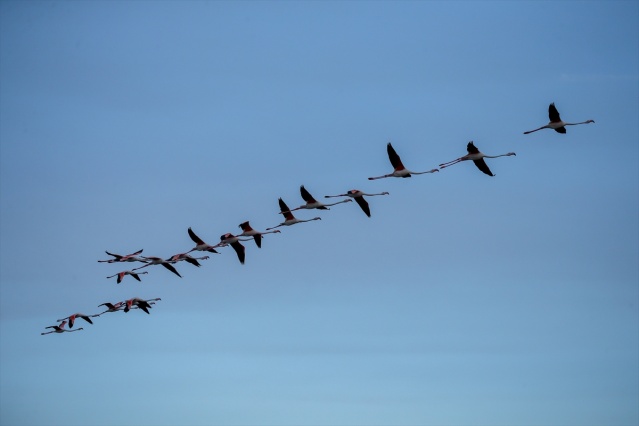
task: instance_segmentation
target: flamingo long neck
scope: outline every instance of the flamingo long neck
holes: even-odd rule
[[[324,204],[324,206],[331,206],[350,201],[350,199],[345,199],[347,200],[342,200],[334,203]]]
[[[487,158],[496,158],[506,156],[510,156],[514,154],[512,153],[505,153],[507,154],[503,154],[492,156],[485,155],[482,157]]]
[[[587,124],[595,121],[591,120],[587,120],[587,121],[575,123],[564,123],[564,126],[570,125],[574,125]]]
[[[440,170],[436,169],[432,169],[428,171],[418,172],[414,172],[412,171],[409,173],[417,175],[431,173],[437,172]]]

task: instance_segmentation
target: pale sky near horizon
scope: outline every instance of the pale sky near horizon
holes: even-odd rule
[[[575,425],[639,425],[639,3],[632,1],[546,2],[408,2],[0,1],[0,425]],[[229,248],[203,262],[201,268],[177,263],[181,279],[160,266],[147,267],[140,283],[127,276],[120,285],[105,276],[137,266],[99,263],[107,251],[124,254],[144,249],[143,255],[166,257],[192,249],[188,227],[212,244],[247,220],[259,231],[280,224],[279,196],[291,207],[301,206],[300,184],[319,199],[353,189],[391,194],[367,198],[373,215],[368,219],[355,203],[340,204],[327,211],[296,211],[296,217],[323,219],[280,229],[282,234],[265,235],[261,250],[247,240],[245,266]],[[392,171],[385,148],[390,140],[408,169],[424,171],[465,154],[468,140],[489,156],[514,151],[518,155],[486,160],[496,177],[485,176],[470,161],[410,179],[366,180]],[[98,305],[132,297],[163,298],[149,312],[110,313],[76,325],[80,332],[40,336],[46,327],[75,312],[98,314]],[[595,119],[595,124],[570,126],[564,135],[548,129],[526,135],[522,132],[546,125],[551,101],[568,123]]]

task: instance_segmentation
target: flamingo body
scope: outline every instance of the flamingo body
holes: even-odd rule
[[[285,220],[281,223],[275,227],[267,228],[267,231],[283,226],[290,226],[295,224],[317,220],[321,220],[320,217],[311,218],[313,219],[304,220],[296,218],[283,200],[284,199],[280,198],[278,200],[280,208],[280,213],[284,216]]]
[[[408,170],[403,164],[400,157],[396,152],[391,143],[389,142],[387,145],[387,153],[392,166],[394,167],[394,171],[392,173],[380,176],[374,177],[369,177],[368,180],[373,180],[392,177],[407,178],[411,177],[412,175],[431,173],[438,172],[438,169],[432,169],[428,171],[420,172],[416,172]]]
[[[473,141],[470,141],[467,145],[467,150],[468,154],[449,162],[440,164],[440,168],[445,168],[451,166],[460,162],[469,160],[473,162],[479,170],[486,174],[490,176],[494,176],[486,163],[485,164],[484,158],[496,158],[504,156],[515,156],[517,153],[511,152],[504,154],[493,156],[489,156],[479,151],[474,145]]]
[[[573,123],[564,122],[560,117],[560,115],[553,102],[548,107],[549,123],[543,126],[533,130],[524,132],[524,134],[529,134],[546,128],[555,130],[557,133],[565,134],[566,130],[565,126],[585,124],[594,123],[595,121],[591,119],[583,122]]]
[[[240,242],[240,238],[230,233],[226,233],[220,237],[222,243],[229,244],[233,248],[236,253],[241,264],[245,264],[245,248]]]
[[[355,200],[365,214],[369,217],[371,216],[370,208],[368,202],[364,198],[364,196],[368,196],[389,195],[389,192],[375,193],[373,194],[365,193],[362,191],[357,189],[353,189],[348,191],[344,194],[335,195],[331,195],[325,196],[325,198],[340,197],[346,196],[351,198]]]
[[[242,236],[253,237],[254,240],[259,249],[261,247],[262,235],[272,233],[281,233],[281,230],[275,230],[264,232],[260,232],[256,230],[251,227],[249,221],[247,221],[240,224],[239,227],[244,231],[237,236]]]

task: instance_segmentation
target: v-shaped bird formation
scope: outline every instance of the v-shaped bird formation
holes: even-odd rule
[[[177,277],[182,278],[175,265],[183,261],[197,267],[203,266],[198,261],[208,260],[210,256],[195,257],[188,254],[195,251],[206,252],[210,254],[220,254],[220,250],[230,246],[235,252],[240,263],[244,266],[246,259],[246,248],[241,242],[253,240],[258,248],[262,248],[263,235],[281,233],[280,228],[320,220],[320,216],[307,219],[301,219],[294,216],[293,211],[316,209],[322,211],[331,210],[330,207],[355,201],[367,217],[371,217],[371,211],[368,201],[363,197],[390,195],[387,191],[370,193],[357,189],[351,189],[342,194],[332,195],[324,195],[324,198],[343,198],[333,203],[321,203],[301,184],[299,193],[305,203],[291,210],[282,198],[278,198],[279,210],[285,221],[261,231],[257,231],[246,221],[239,224],[242,233],[235,235],[231,233],[223,233],[218,244],[208,244],[189,227],[186,232],[195,245],[187,251],[166,258],[155,256],[142,256],[143,249],[124,255],[106,252],[112,258],[97,261],[101,263],[115,264],[133,262],[142,263],[139,267],[118,271],[107,279],[116,277],[116,283],[121,284],[128,275],[141,282],[140,275],[148,274],[148,271],[135,272],[156,265],[161,265]],[[484,160],[517,155],[513,152],[496,155],[487,155],[482,153],[471,140],[466,146],[467,154],[451,161],[440,163],[438,168],[417,172],[407,169],[390,141],[386,147],[388,158],[393,169],[392,173],[368,178],[368,181],[394,177],[407,178],[417,175],[434,173],[459,163],[470,160],[483,173],[489,176],[495,176]],[[61,334],[84,330],[82,327],[73,329],[76,319],[81,319],[93,326],[93,319],[108,313],[122,312],[127,313],[132,310],[140,310],[147,314],[161,298],[145,299],[133,297],[116,303],[106,302],[96,305],[107,309],[96,314],[88,315],[81,313],[76,313],[57,320],[60,324],[44,327],[53,330],[41,334]],[[566,134],[566,126],[594,123],[594,120],[572,123],[562,121],[554,103],[550,103],[548,110],[550,122],[544,126],[523,133],[528,134],[544,129],[552,129],[561,134]]]

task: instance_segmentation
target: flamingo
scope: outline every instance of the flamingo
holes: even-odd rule
[[[554,130],[559,133],[565,134],[566,130],[565,126],[593,123],[595,121],[591,119],[583,122],[575,123],[568,123],[561,120],[560,115],[554,104],[555,103],[550,103],[548,110],[549,118],[550,122],[542,127],[529,131],[524,132],[524,134],[528,134],[540,130],[548,128]]]
[[[285,221],[274,227],[266,228],[267,231],[283,226],[290,226],[299,223],[307,222],[317,220],[321,220],[321,218],[317,217],[307,220],[303,220],[295,218],[286,204],[280,197],[278,200],[281,212],[285,219]]]
[[[176,263],[180,261],[185,261],[195,266],[199,267],[202,265],[197,261],[200,260],[204,260],[209,259],[209,256],[197,257],[190,256],[188,253],[182,253],[171,256],[167,261],[168,261],[172,263]]]
[[[120,284],[125,276],[128,275],[132,276],[135,279],[141,282],[139,275],[143,274],[147,274],[149,272],[142,272],[136,273],[130,270],[126,270],[128,271],[122,271],[116,274],[106,277],[108,278],[112,278],[117,276],[117,284]]]
[[[97,317],[105,313],[112,312],[116,312],[123,309],[125,306],[125,302],[121,301],[114,304],[107,302],[98,305],[98,307],[103,306],[104,306],[108,309],[98,314],[92,315],[92,317]]]
[[[219,245],[214,246],[207,244],[193,232],[189,226],[188,233],[190,237],[197,245],[187,253],[194,251],[206,251],[212,253],[220,253],[214,249],[217,247],[219,247]]]
[[[331,206],[347,202],[352,202],[352,198],[347,198],[343,200],[333,203],[325,204],[317,201],[305,188],[303,184],[300,188],[300,192],[302,197],[307,203],[289,211],[296,211],[302,209],[314,209],[329,210],[331,209],[327,206]]]
[[[67,323],[66,321],[62,321],[59,325],[56,325],[45,327],[46,330],[50,328],[55,329],[49,332],[42,332],[41,335],[45,335],[53,333],[73,332],[83,330],[83,328],[81,327],[75,330],[68,330],[64,328]]]
[[[373,193],[374,194],[365,193],[360,190],[353,189],[348,191],[348,192],[344,194],[334,195],[328,195],[324,198],[339,197],[347,196],[354,199],[368,217],[371,217],[370,209],[367,201],[362,196],[368,196],[389,195],[389,192]]]
[[[239,227],[244,231],[237,236],[242,236],[253,237],[256,244],[260,249],[261,247],[262,234],[277,233],[281,233],[281,230],[275,230],[263,232],[256,231],[250,226],[249,221],[247,221],[240,224]]]
[[[243,240],[238,237],[230,233],[226,233],[220,237],[222,243],[231,245],[231,246],[235,251],[241,264],[245,264],[245,248],[240,241],[246,241],[249,239]]]
[[[511,152],[504,154],[494,156],[490,156],[486,155],[481,152],[474,146],[473,141],[470,141],[467,145],[468,154],[449,162],[440,164],[440,168],[445,168],[455,164],[463,161],[472,160],[479,170],[486,174],[490,176],[495,176],[490,170],[486,163],[485,164],[484,158],[496,158],[506,156],[516,156],[517,153]]]
[[[134,307],[141,309],[148,314],[151,313],[147,310],[151,308],[151,304],[148,303],[151,302],[158,301],[162,298],[157,298],[145,300],[140,298],[135,298],[129,299],[125,301],[125,305],[124,312],[126,313]]]
[[[417,174],[422,174],[438,172],[438,169],[433,169],[428,171],[420,172],[414,172],[409,170],[405,168],[399,156],[389,142],[387,145],[387,150],[388,156],[392,166],[394,167],[394,171],[390,174],[385,175],[376,177],[369,177],[368,180],[373,180],[392,177],[397,177],[406,178],[411,177],[412,174],[419,175]]]
[[[93,324],[92,319],[91,321],[90,316],[80,313],[76,313],[74,314],[69,316],[62,319],[58,319],[57,321],[64,321],[68,320],[69,328],[73,328],[74,324],[76,318],[81,318],[87,322],[91,324]]]
[[[148,261],[144,266],[138,268],[134,268],[133,271],[137,270],[153,265],[158,265],[160,264],[170,271],[172,272],[181,278],[182,278],[178,271],[172,266],[170,262],[159,257],[143,257],[144,259]]]
[[[132,262],[136,261],[141,262],[145,261],[140,258],[136,256],[144,250],[142,249],[133,253],[125,255],[120,255],[104,251],[109,255],[114,257],[114,259],[102,260],[98,260],[98,262],[104,263],[104,262],[108,263],[125,262]]]

